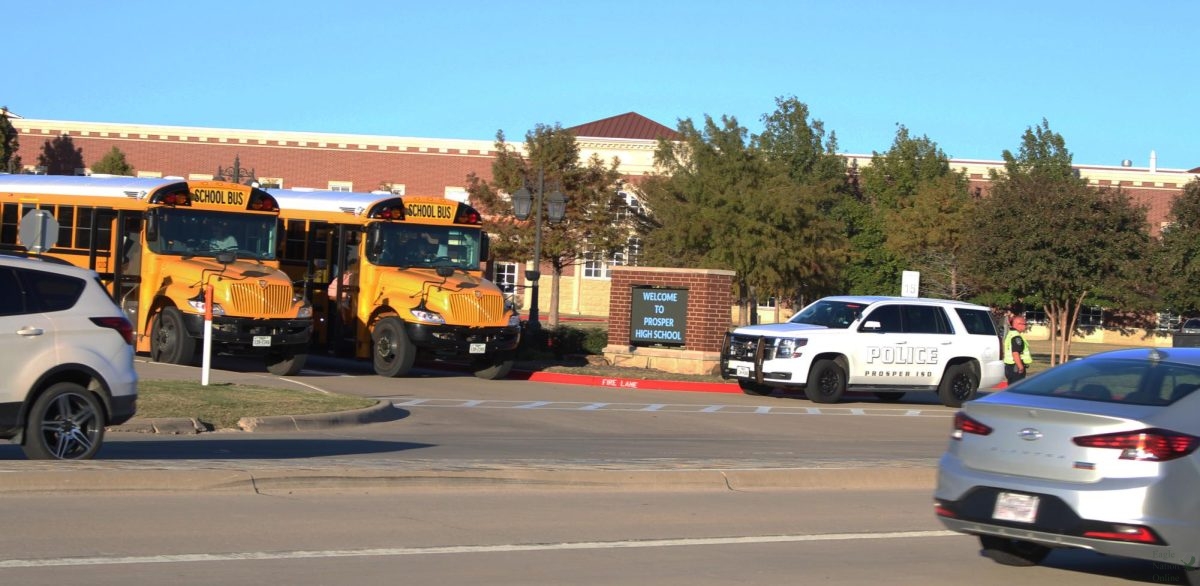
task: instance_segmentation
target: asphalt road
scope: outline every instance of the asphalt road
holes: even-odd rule
[[[1177,567],[1069,551],[1053,553],[1044,567],[1013,569],[980,558],[975,539],[943,531],[930,510],[935,464],[946,443],[953,411],[918,393],[892,405],[864,395],[835,406],[817,406],[801,398],[636,390],[520,381],[485,381],[457,373],[425,372],[407,379],[384,379],[360,369],[318,362],[299,377],[276,378],[256,368],[221,362],[212,382],[311,387],[392,401],[403,414],[394,421],[293,433],[110,434],[97,461],[65,463],[25,461],[16,446],[0,446],[0,489],[6,504],[0,584],[272,583],[279,584],[808,584],[1102,584],[1130,580],[1152,583],[1184,583]],[[138,362],[143,378],[199,378],[199,369]]]
[[[261,494],[167,493],[6,495],[4,553],[0,555],[0,583],[29,585],[85,583],[97,586],[160,583],[182,585],[235,584],[319,584],[670,585],[884,584],[1009,586],[1013,584],[1100,585],[1126,582],[1181,583],[1182,575],[1172,566],[1105,558],[1085,552],[1054,552],[1044,567],[1011,569],[980,557],[975,539],[943,531],[932,515],[926,490],[764,490],[544,491],[444,490],[300,491]]]

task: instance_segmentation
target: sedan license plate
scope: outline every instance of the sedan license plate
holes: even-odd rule
[[[486,354],[486,343],[471,343],[469,347],[469,354]]]
[[[736,376],[740,378],[749,378],[751,375],[750,368],[745,366],[736,366]]]
[[[1036,496],[1015,493],[1001,492],[997,497],[992,517],[997,520],[1013,521],[1023,523],[1033,523],[1036,518],[1040,498]]]
[[[252,347],[269,347],[272,345],[272,341],[271,336],[254,336],[252,340]]]

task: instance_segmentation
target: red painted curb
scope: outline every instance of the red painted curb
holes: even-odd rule
[[[541,382],[595,386],[622,389],[638,390],[686,391],[732,393],[741,394],[743,390],[735,383],[715,383],[684,381],[633,379],[614,377],[607,377],[592,375],[576,375],[572,374],[537,371],[539,372],[521,373],[516,377],[526,380]]]

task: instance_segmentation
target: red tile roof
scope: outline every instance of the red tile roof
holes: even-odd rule
[[[627,113],[572,127],[567,129],[573,132],[576,136],[595,138],[612,138],[646,140],[655,140],[661,137],[670,140],[678,140],[678,134],[670,128],[634,112]]]

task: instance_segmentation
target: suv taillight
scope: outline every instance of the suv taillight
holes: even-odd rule
[[[1187,456],[1200,447],[1200,438],[1186,434],[1154,428],[1140,430],[1078,437],[1072,439],[1075,444],[1084,447],[1116,449],[1123,451],[1118,459],[1145,461],[1167,461]]]
[[[961,411],[955,414],[953,431],[950,437],[955,440],[961,440],[964,434],[987,435],[991,434],[994,429],[966,415]]]
[[[93,317],[89,319],[95,324],[101,327],[110,328],[116,330],[128,344],[134,345],[134,335],[131,323],[125,317]]]

